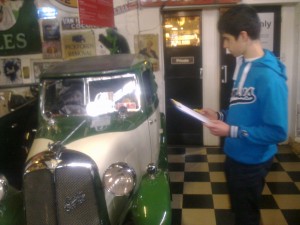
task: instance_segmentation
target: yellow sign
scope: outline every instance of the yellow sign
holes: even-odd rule
[[[95,40],[93,32],[89,31],[85,32],[74,32],[66,34],[63,35],[63,58],[68,59],[92,56],[96,54],[95,48],[96,48],[95,44]]]
[[[77,0],[54,0],[60,4],[64,5],[65,6],[71,7],[72,8],[76,8],[78,7],[77,2]]]

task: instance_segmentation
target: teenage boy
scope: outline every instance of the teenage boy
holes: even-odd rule
[[[218,23],[218,29],[223,39],[223,47],[227,49],[232,55],[236,57],[236,66],[233,78],[234,82],[230,100],[230,104],[228,109],[217,112],[211,109],[203,109],[201,113],[213,121],[210,125],[204,124],[210,131],[213,135],[225,137],[224,150],[226,155],[225,166],[225,171],[232,209],[235,215],[235,225],[260,225],[260,214],[259,203],[263,188],[265,183],[264,179],[272,163],[273,157],[277,151],[277,144],[286,140],[287,136],[287,97],[288,93],[286,83],[286,78],[285,66],[269,51],[262,48],[259,38],[260,34],[260,21],[256,12],[252,7],[243,4],[232,7],[221,16]]]

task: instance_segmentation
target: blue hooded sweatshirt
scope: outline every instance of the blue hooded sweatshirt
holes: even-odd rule
[[[235,73],[233,79],[235,80],[232,91],[228,110],[221,111],[219,115],[221,119],[230,125],[230,136],[225,139],[224,151],[227,156],[239,162],[247,164],[256,164],[265,162],[273,157],[277,150],[277,144],[286,140],[287,136],[288,118],[288,105],[287,107],[288,92],[286,82],[287,79],[284,65],[268,50],[264,50],[264,56],[260,58],[248,61],[242,57],[238,57]]]

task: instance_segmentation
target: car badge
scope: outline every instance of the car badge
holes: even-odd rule
[[[86,194],[84,194],[84,193],[80,191],[81,192],[77,192],[74,196],[70,197],[67,197],[65,201],[64,209],[68,212],[71,212],[69,211],[73,210],[85,202],[86,198]]]
[[[54,170],[58,165],[61,161],[62,163],[62,160],[52,159],[45,162],[45,163],[50,170]]]

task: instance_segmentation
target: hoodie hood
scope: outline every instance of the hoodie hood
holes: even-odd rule
[[[286,68],[284,64],[270,51],[265,49],[264,50],[265,55],[262,57],[252,62],[254,65],[254,63],[258,65],[258,67],[261,63],[263,67],[267,67],[272,70],[278,75],[280,76],[285,80],[287,80],[286,72]]]
[[[240,73],[241,74],[238,85],[238,91],[240,94],[243,88],[249,72],[252,66],[254,65],[257,67],[262,67],[271,69],[274,73],[281,77],[285,80],[287,80],[286,71],[285,65],[279,60],[274,55],[270,50],[264,49],[264,56],[253,60],[248,60],[246,59],[242,56],[236,57],[236,65],[233,77],[233,80],[236,81]],[[243,64],[245,64],[242,71],[240,71],[240,69]]]

